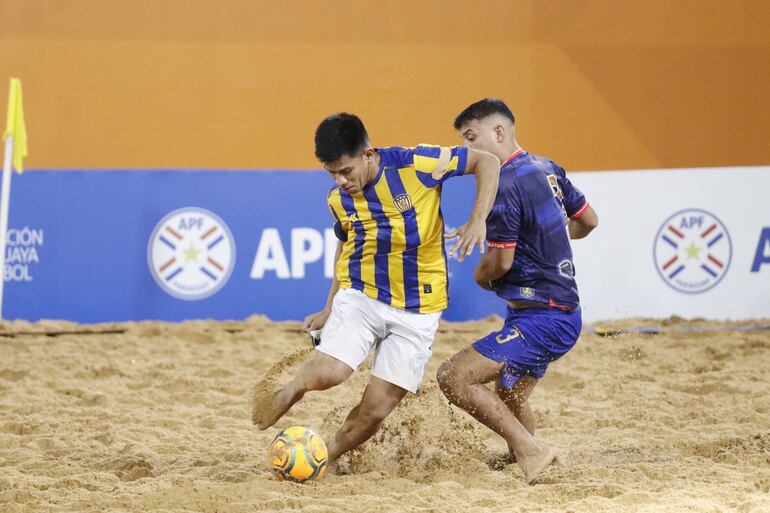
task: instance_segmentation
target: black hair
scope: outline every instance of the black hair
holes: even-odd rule
[[[343,156],[353,157],[358,155],[366,148],[369,143],[368,135],[363,123],[356,115],[342,112],[330,115],[321,122],[315,131],[315,156],[323,163],[333,162],[337,161]]]
[[[485,98],[472,104],[462,111],[454,120],[454,128],[458,130],[469,121],[474,120],[481,120],[493,114],[500,114],[509,119],[515,125],[515,119],[513,114],[509,107],[501,100],[496,98]]]

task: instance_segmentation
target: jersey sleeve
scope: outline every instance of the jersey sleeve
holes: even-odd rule
[[[517,243],[521,224],[522,212],[518,189],[513,187],[499,189],[495,200],[493,206],[487,219],[487,238],[488,246],[492,248],[515,248]]]
[[[585,212],[589,205],[583,193],[576,187],[575,187],[567,177],[564,169],[554,164],[556,170],[558,183],[563,196],[562,201],[568,216],[571,219],[577,218]]]
[[[419,145],[412,150],[412,164],[422,183],[428,187],[435,187],[443,183],[450,178],[463,175],[466,171],[468,156],[468,148],[461,146],[455,146],[444,148],[439,146],[425,145]],[[450,159],[446,171],[439,179],[435,179],[432,175],[440,161],[442,149],[447,149],[450,153]]]
[[[349,227],[347,221],[347,216],[344,223],[335,208],[335,203],[339,201],[339,193],[335,194],[336,188],[329,192],[327,201],[333,220],[333,227],[335,235],[339,240],[345,242],[348,238],[348,233]]]

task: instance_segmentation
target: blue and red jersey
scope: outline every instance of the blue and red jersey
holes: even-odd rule
[[[568,311],[575,311],[579,306],[579,297],[575,277],[575,271],[567,226],[568,220],[577,218],[587,210],[588,204],[583,194],[569,181],[563,168],[547,159],[518,150],[501,167],[499,186],[495,202],[487,220],[487,236],[489,248],[516,248],[513,266],[505,275],[492,282],[496,295],[504,299],[516,301],[523,300],[540,303]]]

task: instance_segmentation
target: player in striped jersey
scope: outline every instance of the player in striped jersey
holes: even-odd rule
[[[336,183],[327,196],[338,244],[335,258],[336,270],[325,309],[305,319],[304,327],[309,332],[321,329],[321,342],[312,358],[301,367],[292,381],[277,392],[269,391],[255,395],[251,419],[263,430],[272,425],[309,391],[329,389],[347,379],[373,349],[374,353],[372,376],[360,402],[351,412],[328,446],[330,461],[371,437],[407,392],[416,393],[431,353],[431,347],[441,314],[448,304],[447,259],[444,249],[444,226],[440,206],[442,184],[449,178],[466,174],[475,174],[477,194],[469,222],[445,236],[458,238],[450,253],[458,252],[461,261],[477,244],[483,253],[486,234],[486,220],[496,193],[499,173],[499,159],[488,153],[463,147],[430,146],[373,148],[361,119],[351,114],[341,113],[327,117],[319,126],[315,134],[316,155]]]

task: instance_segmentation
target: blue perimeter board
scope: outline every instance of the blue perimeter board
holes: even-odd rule
[[[84,323],[150,320],[179,321],[189,319],[242,319],[255,314],[278,320],[299,320],[323,307],[330,282],[324,275],[324,258],[306,265],[304,278],[279,279],[270,269],[258,280],[250,276],[264,229],[277,228],[287,260],[291,262],[291,230],[302,226],[323,232],[333,226],[325,198],[333,182],[323,171],[136,170],[40,170],[12,176],[7,271],[3,312],[6,319],[64,319]],[[148,244],[155,228],[170,212],[188,207],[208,210],[227,224],[235,244],[235,258],[230,277],[219,290],[204,299],[188,300],[172,296],[156,283],[148,263]],[[462,263],[449,259],[451,305],[443,317],[454,322],[505,314],[504,302],[474,284],[471,273],[479,258],[478,249]],[[444,186],[442,208],[447,227],[457,227],[466,221],[475,195],[475,179],[471,176],[450,179]]]

